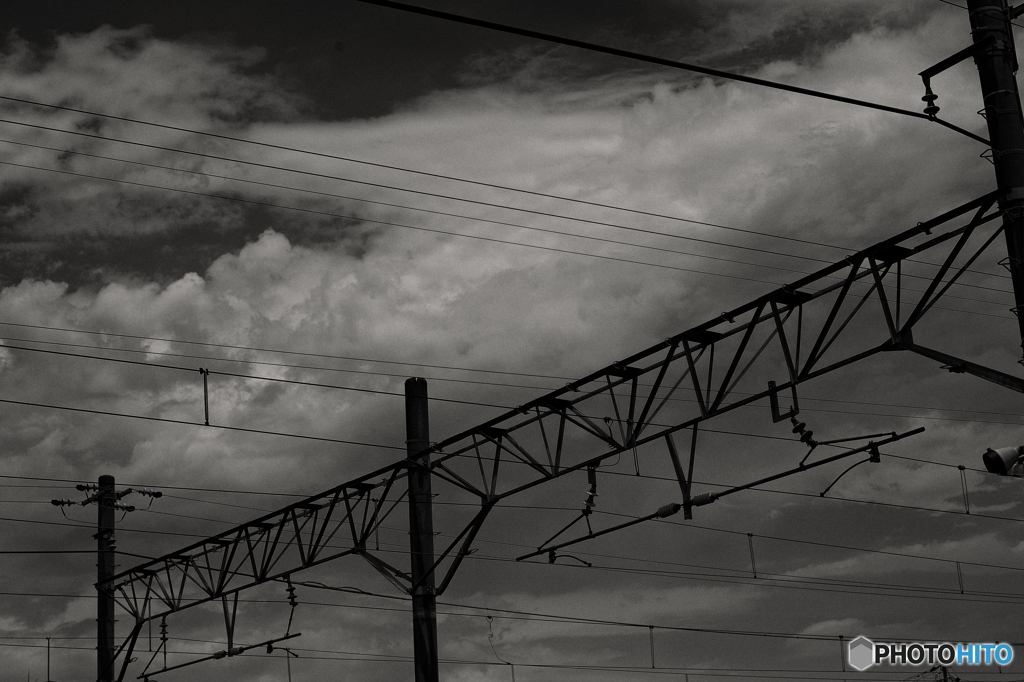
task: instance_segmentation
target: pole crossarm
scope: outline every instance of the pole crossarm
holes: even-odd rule
[[[480,507],[433,562],[426,575],[438,575],[436,594],[444,592],[492,509],[507,497],[588,468],[626,452],[638,469],[648,457],[670,459],[679,479],[686,516],[711,493],[690,494],[698,424],[741,408],[771,402],[773,419],[778,422],[797,413],[799,385],[883,352],[908,350],[941,362],[946,360],[917,346],[913,334],[941,300],[1003,229],[985,228],[1001,216],[995,191],[969,202],[577,380],[383,468],[114,576],[117,603],[139,622],[162,617],[348,555],[361,556],[397,588],[410,595],[423,583],[412,580],[412,570],[389,565],[368,544],[385,520],[403,523],[392,511],[408,493],[406,475],[416,467],[428,468],[435,482],[475,496]],[[675,449],[673,435],[688,428],[693,431],[688,466]],[[971,364],[970,373],[998,383],[1004,378]],[[938,265],[924,264],[914,257],[926,253],[942,260]],[[777,405],[788,398],[791,409],[783,415]],[[912,277],[903,270],[911,266],[919,272]]]

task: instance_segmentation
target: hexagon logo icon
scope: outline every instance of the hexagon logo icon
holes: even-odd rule
[[[862,636],[859,637],[849,642],[848,655],[849,664],[858,671],[862,671],[873,665],[874,643]]]

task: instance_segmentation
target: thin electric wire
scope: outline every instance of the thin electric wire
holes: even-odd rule
[[[969,7],[955,3],[950,0],[937,0],[944,4],[952,6],[965,11],[970,11]],[[1024,25],[1015,22],[1011,20],[1007,23],[1019,28],[1024,28]]]
[[[208,374],[255,380],[283,383],[295,385],[404,397],[403,392],[345,386],[293,379],[227,372],[209,369]],[[0,347],[9,349],[118,363],[178,370],[194,374],[199,368],[185,367],[102,356],[11,345],[7,344]],[[1007,416],[1018,416],[1014,413],[996,413],[986,410],[966,410],[917,405],[903,405],[871,402],[805,398],[808,402],[821,401],[870,406],[883,406],[904,409],[990,414],[1001,414]],[[1002,423],[1015,424],[1018,422],[998,422],[991,420],[975,420],[925,415],[894,415],[843,410],[829,410],[821,408],[804,408],[809,412],[816,412],[876,416],[888,416],[918,419],[983,423]],[[515,405],[509,405],[431,396],[432,401],[501,409],[514,409]],[[59,344],[44,341],[39,343],[92,348],[98,350],[114,350],[127,352],[188,357],[170,353],[153,353],[149,351],[125,349],[114,349],[74,344]],[[491,382],[470,382],[481,383],[506,388],[511,387],[543,390],[543,387],[518,386]],[[696,399],[676,398],[667,398],[675,402],[697,403]],[[266,364],[250,361],[226,359],[226,361],[256,364]],[[281,363],[265,363],[279,366],[292,367]],[[643,399],[649,396],[638,394],[638,398]],[[364,371],[359,373],[378,374],[374,372]],[[384,376],[402,376],[385,374]],[[0,336],[0,341],[6,340]]]
[[[175,424],[247,433],[285,437],[393,450],[405,451],[404,447],[339,439],[312,435],[281,432],[232,426],[209,424],[191,421],[115,412],[109,411],[15,400],[9,399],[0,399],[0,403],[60,410],[106,416],[110,416]]]
[[[652,668],[645,665],[609,665],[560,663],[499,662],[488,660],[438,658],[439,664],[449,666],[483,666],[507,668],[511,666],[532,669],[570,670],[613,673],[620,676],[624,673],[643,675],[688,675],[729,679],[800,680],[808,682],[839,682],[850,675],[839,670],[807,668],[708,668],[661,666]],[[303,653],[299,658],[303,660],[328,661],[351,663],[394,663],[412,665],[415,658],[411,655],[372,653],[299,647],[288,647],[289,651]],[[167,652],[172,655],[210,657],[210,651],[178,650],[172,649]],[[241,655],[247,658],[281,660],[279,656],[251,650]],[[2,647],[46,649],[47,644],[0,643]],[[56,644],[50,647],[55,650],[76,651],[95,651],[94,647],[69,646]],[[175,637],[169,639],[186,642],[207,643],[212,641]],[[155,678],[161,671],[151,671],[147,677]],[[891,678],[874,675],[875,679],[886,680]],[[828,674],[828,677],[812,677],[812,675]],[[1022,682],[1018,680],[1006,680],[1006,682]],[[975,672],[971,674],[995,674]],[[784,673],[779,675],[764,673]],[[889,676],[894,673],[881,673]]]
[[[1000,565],[977,562],[963,561],[895,552],[886,550],[874,550],[799,539],[764,535],[756,535],[771,540],[796,542],[812,545],[856,551],[868,552],[914,559],[927,560],[988,568],[1008,570],[1023,570]],[[662,521],[671,525],[739,535],[746,534],[741,532],[696,525],[691,523],[684,523],[669,521]],[[641,518],[632,515],[594,510],[599,514],[623,518],[634,519]],[[205,520],[212,520],[228,524],[233,522],[205,517],[194,517],[150,510],[156,513],[161,513],[173,516],[182,516],[186,518],[201,518]],[[584,553],[585,555],[630,560],[626,557],[618,557],[611,555]],[[720,567],[698,566],[701,568],[739,572],[739,569],[731,569]],[[526,547],[513,543],[507,543],[496,541],[489,541],[490,543],[518,547]],[[680,564],[676,562],[659,562],[654,563],[683,566],[692,566],[688,564]],[[643,478],[667,481],[671,479],[646,475]],[[800,494],[787,491],[776,491],[765,489],[753,488],[766,492],[782,492],[788,494]],[[937,510],[928,508],[916,507],[907,507],[903,507],[932,512]],[[1009,517],[993,517],[989,515],[990,518],[999,518],[1018,521],[1023,521]],[[721,484],[704,483],[694,481],[702,484],[716,486]],[[892,589],[911,589],[907,587],[895,587]],[[793,576],[780,576],[791,580]],[[402,529],[392,528],[391,530],[399,531]],[[826,498],[830,499],[847,499],[845,498]],[[842,581],[848,583],[851,581]]]
[[[845,579],[818,578],[813,576],[796,576],[789,574],[781,574],[759,571],[758,575],[771,577],[775,579],[790,582],[860,587],[865,586],[873,586],[883,590],[900,590],[947,593],[949,590],[938,590],[911,585],[896,585]],[[210,521],[235,526],[237,522],[205,516],[202,517],[150,509],[138,509],[137,511],[193,520]],[[656,561],[657,564],[689,568],[697,568],[715,571],[726,571],[730,573],[747,573],[747,569],[734,569],[723,567],[687,564],[676,562]],[[595,556],[647,563],[653,563],[646,560],[624,557],[585,553],[586,556]],[[377,547],[377,551],[388,551],[387,547],[396,547],[399,553],[406,551],[403,546],[384,542]],[[959,593],[980,596],[996,596],[1004,593],[992,593],[973,590]],[[334,545],[328,544],[324,546],[333,549],[353,549],[348,545]],[[402,533],[404,529],[392,527],[381,526],[382,529]],[[515,546],[520,548],[525,546],[494,541],[490,544]],[[960,563],[964,565],[983,565],[952,561],[951,563]],[[987,565],[991,568],[1004,568],[1006,567]],[[453,537],[449,534],[441,533],[440,536]],[[702,575],[719,575],[717,574],[698,574]]]
[[[254,380],[299,385],[397,397],[404,397],[404,393],[395,391],[389,391],[298,380],[221,371],[209,369],[207,374]],[[10,345],[3,345],[2,348],[29,352],[35,352],[84,359],[88,359],[140,366],[154,367],[182,371],[194,374],[202,368],[184,367],[165,364],[99,356],[86,354]],[[511,406],[431,396],[431,400],[460,404],[505,409],[511,409]]]
[[[463,198],[353,179],[220,156],[114,138],[88,133],[4,119],[0,122],[131,145],[260,167],[386,189],[509,210],[655,235],[711,244],[766,254],[788,257],[806,258],[787,253],[772,251],[744,245],[737,245],[694,237],[634,227],[558,214]],[[652,213],[648,215],[732,231],[776,238],[793,242],[839,250],[848,251],[853,249],[805,239],[789,237],[728,226]],[[969,270],[973,274],[1005,278],[1009,275]],[[908,258],[909,262],[938,267],[937,264]]]
[[[241,350],[326,359],[373,363],[481,373],[570,381],[576,379],[576,377],[517,372],[421,363],[415,363],[308,352],[198,341],[163,337],[135,335],[111,332],[20,323],[0,320],[0,326],[7,326],[99,336],[106,336],[146,341],[154,341],[237,350]]]
[[[769,285],[774,287],[784,283],[736,275],[636,260],[607,255],[586,253],[572,250],[467,234],[360,217],[249,199],[163,186],[55,169],[51,169],[0,160],[0,164],[40,171],[80,177],[197,196],[310,214],[372,223],[458,237],[552,252],[657,268]],[[1008,315],[998,315],[972,310],[950,309],[932,305],[936,309],[1001,319],[1014,319]],[[995,301],[987,301],[945,294],[947,298],[953,298],[978,303],[1002,305]],[[921,294],[919,290],[907,290]]]
[[[121,117],[64,106],[0,95],[0,99],[41,107],[67,111],[192,134],[318,157],[348,162],[496,189],[640,215],[699,225],[748,234],[841,250],[848,250],[847,248],[804,239],[739,228],[664,214],[628,208],[508,186],[363,160],[241,138],[125,117]],[[86,133],[84,136],[132,144],[142,144]],[[162,150],[197,155],[197,153],[185,150],[157,147]],[[273,166],[267,167],[290,172],[302,172],[292,169]],[[79,132],[50,128],[55,131],[70,134],[80,134]],[[245,164],[251,163],[238,159],[220,159]],[[457,201],[464,201],[456,197],[441,197]],[[504,205],[493,205],[497,207],[518,210]],[[570,220],[576,219],[568,216],[553,215]],[[19,123],[0,119],[0,122]],[[388,187],[400,191],[406,190]]]
[[[131,186],[203,197],[263,207],[297,212],[324,217],[336,218],[391,227],[397,227],[431,233],[540,250],[568,255],[572,255],[683,272],[733,279],[774,286],[782,284],[772,281],[682,267],[599,254],[592,254],[573,250],[468,234],[338,213],[250,199],[151,184],[65,170],[46,168],[0,160],[0,165],[16,167],[38,171],[98,180]]]
[[[408,374],[283,363],[268,362],[262,361],[147,350],[111,347],[0,336],[0,342],[10,341],[114,352],[156,356],[218,361],[222,362],[331,372],[359,374],[406,379]],[[804,402],[823,402],[865,406],[923,410],[1018,417],[1019,413],[988,410],[974,410],[958,408],[903,404],[874,401],[858,401],[816,397],[803,397]],[[431,381],[496,387],[546,391],[558,388],[558,386],[539,386],[504,382],[456,379],[444,377],[424,377]],[[695,399],[668,397],[667,401],[695,403]],[[105,356],[90,356],[93,359],[106,359]],[[637,398],[646,399],[647,395],[638,393]],[[504,405],[504,409],[512,409],[514,405]],[[651,387],[651,384],[637,384],[646,387]],[[850,411],[849,414],[865,414]],[[738,395],[744,392],[733,391]]]
[[[657,65],[706,75],[727,80],[732,80],[807,96],[901,115],[937,123],[963,135],[987,145],[992,144],[982,137],[931,115],[872,102],[767,80],[643,54],[588,42],[432,9],[389,0],[356,0],[364,3],[412,13],[543,41]]]
[[[438,599],[436,603],[440,605],[497,615],[496,617],[511,617],[517,619],[574,624],[583,624],[648,629],[652,627],[656,630],[724,635],[817,641],[834,643],[839,635],[826,635],[816,634],[700,627],[690,627],[616,620],[497,607],[448,601]],[[325,590],[337,591],[356,596],[367,596],[401,601],[405,603],[411,602],[407,597],[387,595],[362,591],[354,592],[349,589],[336,587],[308,581],[293,581],[293,585]],[[924,638],[905,637],[893,641],[924,641]],[[443,615],[459,615],[479,617],[475,614],[466,614],[449,611]],[[409,608],[401,611],[408,612]],[[358,608],[358,604],[351,607]]]
[[[423,208],[403,205],[253,180],[189,169],[185,169],[73,150],[15,141],[0,138],[0,142],[16,145],[59,152],[63,154],[82,156],[170,171],[316,195],[433,214],[479,222],[589,240],[735,264],[800,274],[812,274],[807,271],[773,265],[695,253],[651,245],[620,241],[591,235],[573,233]],[[761,254],[779,256],[825,264],[834,262],[827,259],[751,247],[686,236],[688,241],[753,251]],[[1003,289],[961,282],[956,282],[957,286],[1006,293]],[[972,273],[995,277],[1009,277],[1005,275],[968,270]],[[904,273],[907,278],[930,280],[926,276]],[[641,232],[664,236],[674,235],[636,228]],[[906,259],[910,262],[938,267],[933,264],[913,259]]]
[[[695,253],[645,244],[627,242],[584,234],[580,234],[436,210],[398,204],[248,179],[156,164],[66,149],[9,140],[0,138],[0,142],[10,144],[59,152],[63,154],[83,156],[175,172],[309,194],[325,197],[344,199],[358,202],[467,220],[479,223],[485,223],[618,245],[749,266],[802,274],[812,274],[807,271],[766,264]],[[825,259],[760,249],[755,249],[759,253],[827,264],[833,262]],[[744,247],[688,236],[687,241],[755,251],[752,247]],[[973,285],[964,285],[996,291],[1003,290]],[[661,234],[650,230],[646,233]],[[911,277],[924,278],[916,275],[907,275]]]
[[[939,562],[1006,570],[1024,570],[1006,566],[978,562],[962,561],[882,550],[874,550],[799,539],[757,534],[757,537],[780,541],[794,542],[811,545],[896,556],[904,558],[935,561]],[[676,562],[658,561],[650,562],[642,560],[646,563],[653,563],[676,566],[702,568],[710,570],[745,573],[745,570],[722,567],[698,566]],[[842,586],[860,586],[873,583],[866,583],[862,581],[839,580],[818,579],[810,578],[801,581],[817,584],[838,584]],[[156,514],[193,519],[212,521],[228,524],[237,525],[235,522],[207,517],[198,517],[148,509],[138,511],[149,511]],[[736,535],[745,535],[741,532],[698,525],[690,523],[666,522],[672,525],[695,528],[703,530]],[[30,519],[21,519],[7,518],[2,520],[76,527],[90,527],[88,523],[66,523],[41,521]],[[936,591],[930,588],[919,588],[915,586],[884,585],[875,585],[883,589]],[[625,560],[636,560],[635,558],[593,553],[581,552],[585,556],[620,559]],[[799,578],[786,574],[774,574],[761,572],[765,575],[774,575],[778,579],[784,579],[790,582],[796,581],[800,582]],[[632,515],[594,510],[600,514],[632,519],[640,518]],[[184,534],[178,533],[125,528],[126,531],[141,532],[155,532],[159,534],[174,535],[179,536]],[[505,545],[521,548],[526,545],[496,541],[487,541],[491,544]],[[975,591],[968,591],[973,595],[991,596],[996,594],[982,593]],[[955,592],[955,590],[937,590],[942,593]],[[389,530],[402,531],[396,527]],[[147,559],[152,559],[152,557],[141,557]],[[653,478],[648,475],[644,478]],[[493,557],[498,560],[502,557]],[[186,534],[196,537],[194,534]],[[405,550],[399,549],[399,553]],[[348,548],[341,546],[337,548]]]
[[[180,358],[293,369],[355,374],[407,379],[409,375],[405,373],[386,372],[290,363],[264,361],[207,355],[202,355],[119,347],[40,340],[20,337],[0,336],[0,342],[31,343],[53,346],[152,356]],[[560,387],[522,384],[514,384],[506,382],[488,381],[427,376],[427,380],[451,383],[547,391]],[[452,368],[446,371],[467,371],[474,372],[487,370],[473,370],[466,368]],[[379,362],[371,359],[359,359],[360,362],[374,363]],[[556,378],[540,375],[532,375],[538,378]],[[402,363],[411,366],[417,366],[410,363]]]
[[[684,240],[708,243],[773,255],[791,256],[785,253],[769,251],[742,245],[736,245],[667,232],[662,232],[613,223],[491,202],[355,179],[251,161],[115,138],[89,133],[0,118],[0,123],[50,131],[157,150],[166,151],[261,168],[338,181],[475,205],[599,226]],[[822,246],[839,250],[852,251],[855,249],[832,246],[808,240],[753,231],[711,223],[680,218],[670,218],[678,221],[726,230],[746,233],[816,246]],[[102,178],[114,182],[129,182]]]

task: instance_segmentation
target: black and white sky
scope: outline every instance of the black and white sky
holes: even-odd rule
[[[639,63],[356,2],[56,2],[9,3],[0,16],[0,243],[0,464],[0,550],[90,550],[95,507],[53,508],[51,498],[83,498],[73,485],[110,473],[120,484],[161,489],[164,497],[118,521],[119,567],[123,569],[395,461],[396,450],[204,427],[200,368],[360,389],[356,391],[220,376],[210,380],[211,424],[403,448],[403,380],[425,376],[433,397],[464,401],[432,404],[432,439],[443,439],[562,385],[994,189],[984,145],[927,121]],[[695,519],[645,524],[573,548],[583,562],[510,562],[573,519],[587,486],[533,490],[493,514],[447,594],[438,619],[444,680],[843,679],[840,638],[1021,642],[1022,487],[980,471],[984,448],[1020,444],[1021,400],[1016,394],[910,354],[888,352],[804,386],[800,416],[821,439],[926,427],[925,433],[891,446],[881,464],[855,468],[823,499],[817,495],[846,465],[790,478],[695,510]],[[967,11],[940,0],[553,0],[549,2],[414,0],[418,5],[918,111],[923,91],[918,72],[970,43]],[[84,554],[0,554],[0,681],[45,680],[49,637],[51,680],[88,680],[95,666],[95,556]],[[292,679],[409,679],[412,642],[408,603],[391,598],[300,588]],[[1000,237],[934,311],[933,346],[1017,374],[1019,339]],[[738,484],[790,468],[807,449],[760,403],[714,421],[702,436],[695,481]],[[680,495],[673,480],[620,478],[599,496],[596,526],[647,513]],[[944,118],[985,135],[976,69],[968,60],[934,79]],[[158,679],[288,680],[279,651],[208,662]],[[214,609],[167,618],[173,664],[225,646]],[[274,585],[240,604],[237,640],[257,642],[285,632],[284,589]],[[397,598],[394,588],[354,558],[313,569],[305,579]],[[712,634],[697,629],[828,636],[831,640]],[[160,635],[156,628],[127,674],[139,675]],[[995,667],[959,670],[963,679],[994,679]],[[394,528],[383,542],[399,555],[407,537]],[[652,472],[671,471],[652,453],[639,465]],[[922,670],[904,667],[875,678],[903,679]]]

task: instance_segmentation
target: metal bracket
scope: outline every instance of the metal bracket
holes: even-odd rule
[[[933,118],[939,111],[939,107],[933,103],[938,98],[933,92],[930,85],[930,81],[932,77],[989,47],[991,43],[996,42],[996,38],[991,35],[957,52],[919,73],[927,92],[921,99],[926,102],[924,113]]]
[[[780,413],[778,397],[778,391],[774,380],[768,382],[770,404],[772,414],[773,422],[777,423],[796,416],[799,412],[799,406],[796,385],[792,384],[790,388],[792,401],[789,411],[785,413]]]

